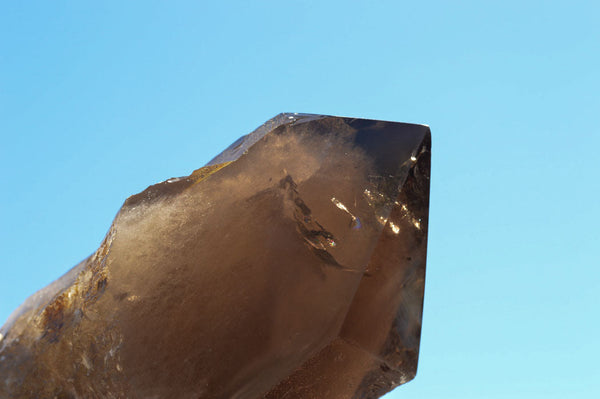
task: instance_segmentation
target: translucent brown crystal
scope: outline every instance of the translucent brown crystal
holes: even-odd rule
[[[127,199],[98,250],[51,285],[34,294],[14,312],[0,331],[0,397],[5,398],[327,398],[376,398],[415,377],[419,348],[425,272],[430,162],[430,132],[427,126],[370,120],[302,114],[281,114],[232,145],[207,165],[186,177],[169,179]]]

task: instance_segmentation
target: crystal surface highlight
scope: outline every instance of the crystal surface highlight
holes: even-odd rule
[[[186,177],[169,179],[127,199],[98,250],[55,282],[31,296],[0,328],[0,398],[269,398],[377,398],[416,375],[422,317],[428,218],[430,159],[430,132],[427,126],[360,119],[302,114],[281,114],[236,142],[206,165]]]

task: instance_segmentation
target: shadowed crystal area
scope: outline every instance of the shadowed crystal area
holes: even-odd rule
[[[0,330],[0,398],[250,398],[287,399],[376,398],[415,377],[419,350],[425,272],[430,162],[430,132],[427,126],[359,119],[301,114],[280,114],[231,146],[205,166],[186,177],[169,179],[127,199],[98,250],[51,285],[34,294],[14,312]]]

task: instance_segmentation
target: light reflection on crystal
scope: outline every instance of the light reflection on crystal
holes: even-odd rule
[[[361,228],[361,223],[359,218],[350,212],[346,206],[340,201],[338,200],[334,197],[332,197],[331,200],[336,206],[337,207],[345,212],[349,215],[350,215],[352,220],[350,224],[351,228],[356,230]]]
[[[334,197],[332,197],[331,200],[336,206],[337,207],[342,210],[351,215],[352,215],[346,206]]]

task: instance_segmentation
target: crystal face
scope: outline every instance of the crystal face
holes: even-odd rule
[[[416,375],[423,303],[429,198],[430,134],[427,126],[359,119],[303,114],[281,114],[233,144],[204,167],[186,177],[169,179],[127,199],[98,250],[55,282],[31,296],[0,328],[0,397],[121,398],[377,398]]]

